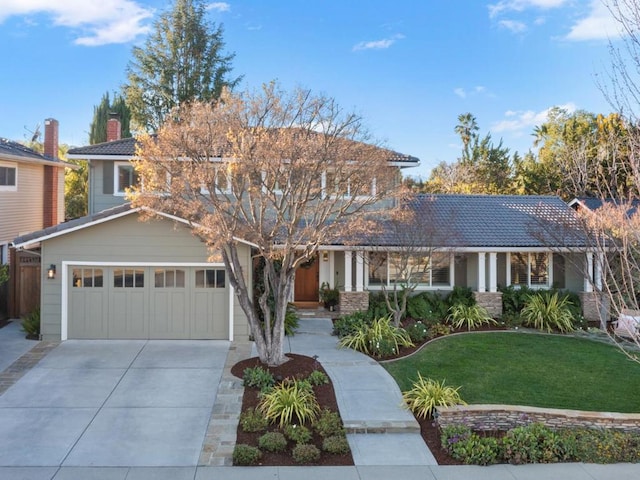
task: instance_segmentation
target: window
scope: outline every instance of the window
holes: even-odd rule
[[[74,268],[72,274],[73,288],[99,288],[103,287],[103,269],[85,268]]]
[[[17,165],[8,163],[0,163],[0,191],[17,191]]]
[[[369,275],[369,285],[389,285],[394,282],[401,283],[406,283],[408,278],[419,286],[432,287],[451,287],[451,256],[447,253],[434,252],[431,256],[418,254],[412,255],[393,253],[370,252],[368,261]]]
[[[322,178],[322,185],[325,195],[342,195],[346,197],[350,197],[354,195],[357,197],[365,197],[371,195],[375,195],[377,190],[377,182],[375,178],[365,179],[359,178],[357,175],[358,172],[352,173],[342,171],[338,172],[332,172],[328,171],[323,173]]]
[[[225,271],[222,269],[204,269],[202,270],[196,270],[195,274],[196,288],[225,288]]]
[[[510,253],[510,264],[511,284],[515,286],[540,287],[548,287],[550,278],[549,273],[549,256],[547,252],[538,252],[534,253]]]
[[[128,162],[115,162],[114,166],[115,170],[114,175],[114,195],[124,195],[128,189],[137,185],[138,183],[138,176],[132,164]]]
[[[144,271],[136,269],[114,269],[114,288],[144,288]]]
[[[180,269],[155,269],[155,288],[185,288],[185,271]]]

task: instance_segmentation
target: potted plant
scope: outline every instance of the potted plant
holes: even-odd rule
[[[324,307],[332,312],[339,303],[339,291],[338,287],[331,288],[327,282],[323,282],[319,292],[321,301],[324,303]]]

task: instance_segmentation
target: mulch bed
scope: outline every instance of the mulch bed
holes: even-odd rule
[[[294,354],[286,354],[291,359],[278,367],[268,367],[260,363],[259,359],[256,357],[239,362],[232,367],[231,373],[237,377],[242,378],[244,370],[251,367],[261,366],[271,372],[277,381],[287,378],[305,378],[316,369],[326,374],[319,362],[315,358]],[[296,466],[291,454],[291,449],[296,445],[290,441],[288,450],[283,453],[274,453],[264,452],[260,464],[264,466]],[[333,387],[330,383],[325,385],[313,387],[316,397],[321,409],[327,408],[332,411],[338,412],[338,408]],[[335,455],[322,452],[320,460],[312,465],[331,466],[347,466],[354,465],[352,455]],[[258,445],[258,438],[265,432],[257,433],[245,433],[238,425],[236,444]],[[257,406],[259,390],[252,388],[245,388],[242,406],[242,411]],[[315,433],[311,442],[321,450],[323,438]],[[273,426],[268,429],[277,431],[277,427]]]

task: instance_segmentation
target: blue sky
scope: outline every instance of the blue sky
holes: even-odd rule
[[[439,161],[453,161],[460,155],[461,143],[453,131],[460,113],[471,112],[476,116],[483,135],[490,130],[495,140],[503,139],[505,147],[524,153],[531,147],[533,127],[545,121],[547,110],[555,105],[607,114],[611,109],[598,87],[598,77],[604,79],[609,66],[608,41],[617,42],[618,27],[600,0],[315,0],[231,0],[208,4],[211,20],[223,24],[227,51],[235,53],[234,74],[244,75],[242,88],[253,88],[276,78],[285,88],[300,86],[331,95],[346,108],[361,113],[374,136],[400,152],[417,156],[423,164],[411,173],[424,178]],[[117,90],[124,83],[132,46],[143,42],[156,16],[170,5],[166,0],[0,0],[0,137],[24,141],[45,118],[52,117],[60,121],[60,141],[75,146],[87,144],[92,111],[104,92]]]

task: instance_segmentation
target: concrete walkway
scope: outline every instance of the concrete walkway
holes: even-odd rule
[[[33,340],[27,340],[24,333],[21,328],[19,319],[12,322],[0,329],[0,372],[2,372],[22,356],[38,344],[38,342]]]

